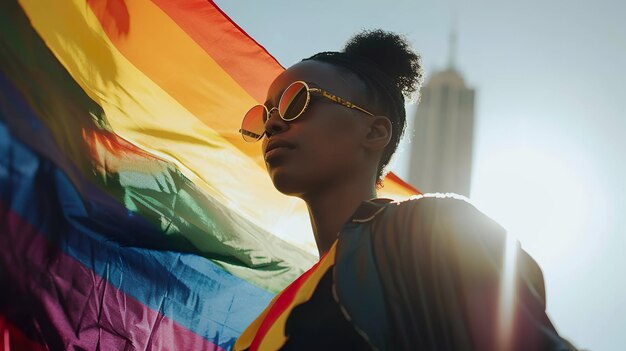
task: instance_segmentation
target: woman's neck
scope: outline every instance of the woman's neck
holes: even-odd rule
[[[359,184],[356,182],[350,182],[345,185],[323,191],[303,198],[307,204],[312,227],[320,257],[330,249],[343,225],[357,209],[361,202],[376,197],[376,193],[374,185],[370,182],[363,184]]]

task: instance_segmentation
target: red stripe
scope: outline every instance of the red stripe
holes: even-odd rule
[[[268,87],[277,75],[281,73],[284,69],[269,52],[249,36],[212,1],[200,0],[182,0],[178,1],[164,0],[155,0],[154,3],[176,22],[181,29],[211,56],[217,63],[224,70],[256,100],[261,102],[265,100]]]
[[[49,350],[46,347],[30,339],[18,328],[9,321],[4,316],[0,315],[0,351],[40,351]]]
[[[316,264],[303,274],[285,289],[272,306],[268,312],[262,323],[259,327],[250,347],[250,350],[257,350],[261,342],[271,327],[280,316],[286,311],[288,307],[292,305],[295,297],[300,288],[309,277],[317,268],[322,261],[325,255],[324,254]]]
[[[39,322],[43,322],[62,339],[64,349],[79,349],[94,350],[99,348],[125,350],[139,349],[166,350],[224,350],[219,347],[124,293],[73,258],[54,247],[34,228],[16,213],[0,203],[0,212],[4,219],[0,224],[0,230],[7,245],[0,253],[0,263],[13,269],[6,271],[9,278],[23,294],[37,302],[30,306],[24,306],[24,313],[29,313],[32,318]],[[22,257],[19,261],[14,257]]]
[[[386,179],[387,179],[399,184],[401,186],[416,194],[422,194],[420,191],[408,183],[404,181],[392,172],[389,172],[386,176],[385,180]]]

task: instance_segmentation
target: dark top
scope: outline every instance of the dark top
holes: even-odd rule
[[[364,219],[340,232],[335,261],[335,285],[339,303],[347,310],[353,324],[366,334],[371,344],[382,350],[399,350],[554,351],[574,350],[573,346],[559,336],[545,312],[545,292],[542,273],[535,261],[516,243],[507,249],[506,230],[462,198],[435,194],[402,202],[377,205],[385,209],[370,220]],[[507,306],[508,324],[500,319],[500,304],[506,292],[512,304]],[[505,268],[509,252],[513,252],[511,270]],[[505,281],[509,288],[500,290]],[[377,318],[371,318],[377,310]]]
[[[288,337],[287,341],[281,350],[371,350],[367,342],[357,332],[341,311],[332,294],[332,268],[330,268],[321,279],[310,300],[294,308],[286,323],[285,333]]]

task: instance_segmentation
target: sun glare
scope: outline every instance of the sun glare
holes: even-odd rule
[[[544,260],[559,260],[560,255],[573,249],[584,241],[590,224],[591,213],[587,199],[590,194],[589,180],[579,165],[568,164],[565,158],[549,152],[544,149],[540,150],[524,147],[500,150],[484,160],[474,175],[476,181],[472,190],[472,199],[483,211],[506,228],[509,234],[521,241],[524,247],[534,255],[538,255]]]

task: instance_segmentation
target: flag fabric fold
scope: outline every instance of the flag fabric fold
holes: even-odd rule
[[[303,203],[276,192],[265,172],[258,145],[246,144],[237,133],[242,114],[251,105],[262,101],[272,79],[284,68],[210,1],[91,1],[9,0],[0,4],[0,281],[0,328],[3,344],[16,349],[98,349],[227,350],[273,296],[316,262],[313,241]],[[388,177],[383,196],[400,198],[417,192],[392,174]]]

